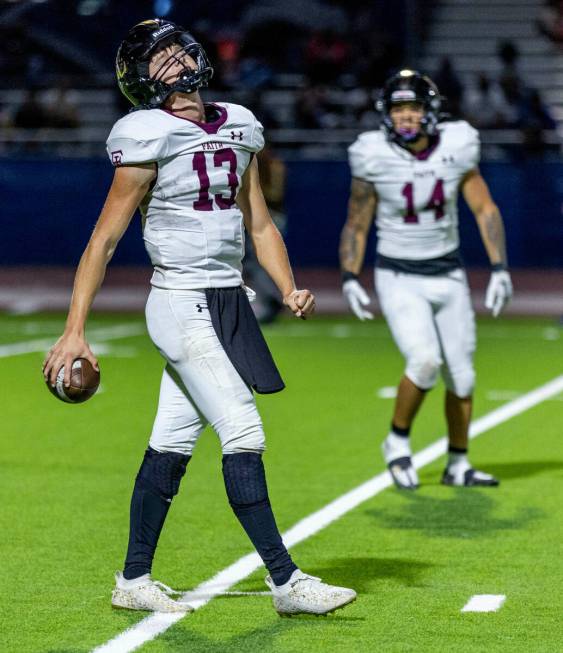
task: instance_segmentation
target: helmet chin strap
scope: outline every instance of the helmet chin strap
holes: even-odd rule
[[[417,132],[410,136],[394,128],[394,132],[397,140],[401,142],[405,145],[412,145],[417,143],[421,138],[425,136],[423,129],[418,129]]]
[[[407,142],[416,142],[420,138],[422,134],[420,128],[416,131],[404,130],[396,130],[400,137]]]

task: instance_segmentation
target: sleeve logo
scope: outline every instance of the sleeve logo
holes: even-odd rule
[[[122,158],[123,154],[122,150],[111,151],[111,160],[113,165],[116,166],[120,166],[122,163]]]

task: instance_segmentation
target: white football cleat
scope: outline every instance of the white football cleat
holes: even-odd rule
[[[495,487],[500,484],[499,480],[487,473],[475,469],[471,467],[465,469],[460,466],[448,466],[444,471],[441,482],[445,485],[460,487]]]
[[[274,608],[280,616],[299,614],[307,614],[324,615],[343,607],[356,599],[357,595],[355,591],[351,589],[329,585],[322,582],[320,578],[308,575],[298,569],[293,572],[288,582],[280,586],[275,585],[270,576],[266,577],[265,582],[272,592]]]
[[[194,610],[188,603],[181,603],[169,597],[173,595],[178,595],[182,593],[173,590],[161,582],[152,580],[149,573],[132,580],[125,579],[120,571],[115,573],[116,586],[112,593],[112,607],[117,608],[135,610],[143,610],[159,612],[190,612]]]
[[[390,433],[382,443],[382,448],[383,456],[395,484],[399,489],[416,490],[419,486],[419,481],[417,473],[412,464],[410,444],[408,438],[395,435],[394,433]]]

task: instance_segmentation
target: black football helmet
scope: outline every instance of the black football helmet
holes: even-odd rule
[[[119,46],[116,59],[116,71],[119,88],[135,107],[146,109],[159,107],[172,92],[191,93],[206,85],[213,74],[213,69],[202,46],[183,28],[171,22],[160,19],[152,19],[141,22],[133,27]],[[186,65],[176,81],[170,84],[151,78],[149,74],[149,62],[155,51],[161,47],[175,43],[182,48],[169,57],[160,65],[157,75],[162,76],[185,52],[197,63],[197,69],[193,70]]]
[[[437,87],[430,78],[414,70],[404,69],[388,79],[376,104],[376,108],[381,113],[383,129],[387,132],[387,137],[404,145],[415,142],[423,135],[432,136],[436,133],[441,105],[441,97]],[[421,129],[414,133],[402,133],[394,128],[390,113],[392,106],[404,102],[414,102],[423,105],[424,115],[421,122]]]

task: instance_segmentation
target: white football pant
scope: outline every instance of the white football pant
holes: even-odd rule
[[[441,371],[447,389],[460,398],[471,396],[474,387],[475,375],[473,364],[473,355],[475,348],[475,321],[465,272],[460,269],[438,276],[397,273],[389,269],[375,268],[375,283],[380,304],[394,339],[406,361],[405,375],[418,387],[425,390],[433,387]]]
[[[207,306],[205,292],[201,290],[166,290],[153,287],[147,301],[146,317],[149,336],[167,362],[162,378],[158,408],[149,445],[158,452],[174,452],[191,455],[198,438],[208,422],[219,436],[223,453],[262,452],[265,448],[264,432],[253,394],[233,366],[216,335]]]

